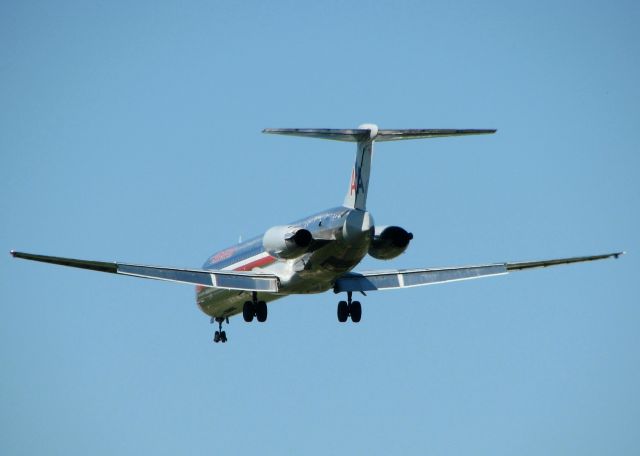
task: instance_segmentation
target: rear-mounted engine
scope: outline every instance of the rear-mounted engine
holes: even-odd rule
[[[306,229],[293,226],[275,226],[266,231],[263,237],[263,245],[266,251],[271,255],[278,258],[286,259],[290,259],[298,257],[304,254],[309,248],[313,240],[312,234]]]
[[[413,234],[398,226],[384,226],[382,227],[375,227],[374,235],[371,242],[368,253],[373,257],[377,259],[384,260],[395,258],[404,252],[413,238]]]

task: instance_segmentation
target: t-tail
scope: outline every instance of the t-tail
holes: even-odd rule
[[[344,201],[344,206],[365,212],[374,142],[432,138],[452,136],[459,136],[496,133],[496,129],[403,129],[385,130],[379,129],[377,125],[371,124],[364,124],[355,129],[299,129],[295,128],[277,129],[264,129],[264,133],[325,139],[357,143],[356,161],[352,170],[349,188]]]

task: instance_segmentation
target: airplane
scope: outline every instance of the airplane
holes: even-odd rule
[[[501,275],[516,271],[619,257],[623,252],[535,261],[494,263],[456,267],[440,267],[353,272],[354,268],[368,255],[379,260],[393,259],[405,252],[414,235],[400,226],[377,226],[366,204],[374,142],[487,134],[494,134],[496,129],[412,129],[384,130],[373,124],[364,124],[355,129],[264,129],[264,133],[352,142],[356,142],[356,158],[347,192],[343,204],[288,224],[271,227],[264,234],[218,252],[209,257],[201,268],[188,269],[115,262],[107,262],[48,256],[15,251],[9,252],[13,257],[116,274],[196,285],[196,301],[200,309],[219,325],[212,340],[224,343],[228,340],[222,324],[241,312],[246,322],[267,320],[269,302],[291,295],[321,293],[331,290],[336,294],[345,293],[347,298],[337,303],[338,322],[361,322],[363,305],[352,297],[355,292],[366,296],[366,292],[427,285]]]

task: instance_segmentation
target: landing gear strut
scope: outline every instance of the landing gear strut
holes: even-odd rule
[[[346,322],[349,317],[351,317],[352,322],[356,323],[361,321],[362,311],[361,303],[358,301],[352,301],[352,292],[347,292],[347,297],[348,301],[341,301],[338,303],[337,312],[338,322]]]
[[[257,292],[254,291],[252,294],[252,301],[246,301],[243,306],[243,319],[247,322],[251,322],[255,316],[259,322],[265,322],[267,319],[268,310],[267,309],[267,305],[265,301],[258,301],[257,296]]]
[[[216,343],[221,342],[226,344],[227,340],[226,332],[222,330],[222,323],[224,322],[229,323],[228,318],[218,317],[214,317],[216,318],[212,318],[212,322],[217,322],[219,326],[219,330],[215,331],[213,341]]]

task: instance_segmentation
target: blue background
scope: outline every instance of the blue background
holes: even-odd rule
[[[470,282],[371,294],[365,298],[361,324],[337,324],[334,294],[287,298],[271,305],[267,325],[231,320],[227,345],[210,343],[214,328],[195,305],[193,287],[109,275],[4,258],[0,262],[0,453],[9,455],[260,454],[468,454],[491,455],[638,454],[640,450],[639,242],[640,8],[637,2],[291,2],[67,2],[5,1],[0,6],[0,237],[2,248],[72,257],[198,268],[209,254],[268,228],[341,203],[349,183],[354,147],[350,144],[261,135],[263,127],[352,127],[372,121],[384,128],[499,128],[497,135],[377,144],[368,204],[378,224],[400,224],[416,234],[408,253],[387,263],[366,259],[360,269],[438,266],[539,259],[627,250],[621,259],[528,272]]]

